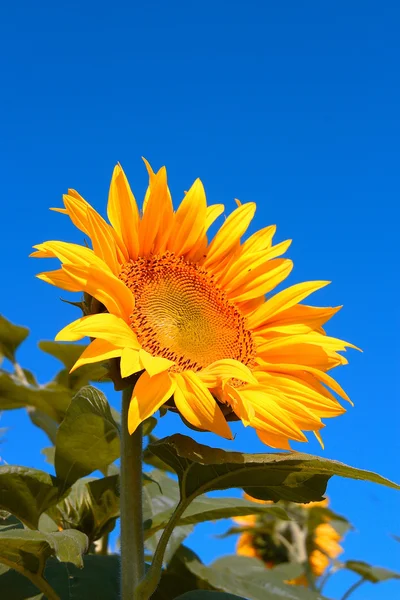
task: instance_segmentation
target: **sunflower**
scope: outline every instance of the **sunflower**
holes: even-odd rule
[[[292,533],[291,525],[286,522],[278,522],[268,515],[259,514],[233,518],[233,520],[243,528],[243,532],[239,536],[236,548],[237,555],[255,557],[261,560],[269,568],[283,563],[296,561],[296,556],[300,556],[293,545],[297,543]],[[328,503],[327,499],[320,502],[313,502],[306,504],[283,503],[284,507],[293,514],[295,519],[300,527],[306,528],[304,540],[308,553],[308,560],[311,571],[315,577],[320,577],[326,570],[331,560],[336,558],[344,551],[339,543],[342,537],[329,522],[329,517],[322,516],[322,522],[309,530],[308,511],[315,507],[326,508]],[[287,582],[298,585],[308,585],[307,578],[304,574]],[[260,503],[271,504],[271,501],[260,501],[247,495],[247,499]]]
[[[313,431],[319,440],[323,417],[333,417],[345,412],[334,394],[349,401],[345,392],[327,371],[348,362],[340,353],[352,345],[327,335],[322,327],[341,307],[323,308],[299,304],[310,294],[327,285],[327,280],[296,284],[270,297],[271,291],[288,276],[293,263],[282,256],[290,245],[290,240],[273,245],[275,226],[266,227],[242,241],[256,210],[255,203],[241,204],[226,218],[211,241],[207,237],[208,228],[225,212],[222,204],[207,205],[203,184],[197,179],[174,211],[164,166],[156,174],[145,160],[149,176],[149,185],[140,211],[120,164],[115,167],[110,186],[107,210],[109,224],[73,189],[63,197],[64,208],[52,209],[68,215],[75,226],[91,240],[91,247],[58,241],[49,241],[36,245],[33,257],[60,259],[62,268],[38,274],[40,279],[68,291],[81,292],[94,299],[91,312],[68,325],[57,334],[56,340],[75,341],[88,336],[92,340],[72,369],[95,362],[119,358],[121,378],[138,375],[130,405],[127,425],[131,433],[148,417],[173,398],[173,406],[191,426],[233,439],[225,416],[230,414],[255,429],[260,439],[271,447],[289,449],[289,440],[308,441],[303,431]]]

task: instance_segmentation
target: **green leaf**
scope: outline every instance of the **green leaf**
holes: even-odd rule
[[[157,419],[154,417],[148,417],[142,424],[143,432],[143,436],[147,436],[151,434],[152,430],[154,429],[157,424]]]
[[[45,458],[45,461],[49,464],[54,465],[55,449],[54,445],[49,447],[46,447],[41,450],[41,454],[43,454]]]
[[[212,567],[213,569],[234,570],[236,574],[245,577],[251,575],[253,571],[260,574],[260,568],[264,573],[266,567],[262,561],[256,558],[236,555],[226,555],[213,562]],[[277,577],[283,582],[292,579],[294,579],[304,573],[304,568],[301,564],[287,562],[289,563],[282,563],[267,571],[272,577]]]
[[[325,600],[321,595],[302,587],[285,584],[279,575],[274,575],[273,571],[266,569],[264,565],[256,559],[234,555],[229,557],[229,561],[225,558],[217,561],[209,567],[203,565],[195,554],[183,545],[178,551],[174,560],[178,558],[191,573],[196,576],[199,588],[203,587],[214,590],[238,595],[249,600]]]
[[[96,363],[85,365],[81,367],[71,374],[69,372],[76,362],[87,346],[82,344],[73,344],[62,342],[49,341],[40,341],[38,345],[40,349],[59,360],[65,366],[65,370],[61,371],[57,377],[68,387],[77,390],[86,385],[91,381],[96,381],[103,380],[107,374],[107,370],[102,363]]]
[[[81,389],[72,400],[63,420],[58,429],[56,441],[55,462],[56,475],[63,481],[65,487],[69,487],[78,479],[85,476],[98,469],[103,470],[120,456],[120,443],[118,427],[112,416],[110,407],[103,393],[90,385]]]
[[[46,564],[44,575],[48,583],[57,593],[61,600],[116,600],[120,597],[119,592],[119,576],[120,572],[119,559],[117,555],[104,556],[98,555],[85,555],[83,559],[84,568],[80,569],[71,564],[60,563],[53,558],[49,558]],[[0,573],[0,597],[6,600],[45,600],[45,596],[38,593],[38,589],[27,579],[11,569],[6,572]],[[158,600],[155,596],[153,600]]]
[[[61,421],[70,403],[72,396],[72,391],[59,384],[52,382],[45,385],[28,384],[21,380],[18,376],[2,371],[0,373],[0,410],[20,408],[26,406],[32,406],[42,411],[57,422]]]
[[[400,579],[400,573],[389,570],[385,568],[372,566],[362,561],[357,561],[349,560],[344,563],[345,568],[354,572],[362,576],[366,580],[373,583],[379,583],[379,582],[391,579]]]
[[[176,600],[245,600],[244,598],[239,596],[228,593],[203,590],[194,590],[186,593],[176,598]]]
[[[163,461],[151,451],[152,444],[159,441],[159,438],[154,435],[150,432],[149,437],[148,444],[144,451],[143,456],[143,462],[159,470],[168,472],[175,473],[173,468],[171,468],[168,464]],[[161,416],[161,409],[160,414]]]
[[[32,407],[28,407],[27,410],[29,416],[33,424],[44,431],[53,445],[55,444],[56,437],[58,426],[58,422],[44,412],[36,408]]]
[[[73,344],[65,342],[60,342],[43,340],[38,343],[40,349],[62,362],[62,363],[69,372],[88,345],[82,344]]]
[[[63,562],[71,563],[79,567],[83,567],[82,555],[87,549],[87,537],[80,532],[71,530],[62,532],[47,533],[25,530],[13,530],[5,532],[0,532],[0,561],[27,577],[44,593],[48,593],[49,585],[43,577],[45,564],[49,557],[54,556]]]
[[[59,492],[55,478],[48,474],[39,470],[24,467],[12,466],[0,466],[0,509],[6,510],[14,515],[29,527],[33,529],[37,528],[40,515],[44,512],[52,505],[56,503],[59,497]]]
[[[177,522],[168,545],[163,561],[167,564],[177,549],[183,541],[193,530],[193,525],[201,522],[235,516],[267,512],[276,518],[287,519],[285,511],[280,507],[266,507],[246,500],[230,498],[200,498],[191,503]],[[144,531],[147,549],[150,553],[154,552],[159,539],[161,530],[165,528],[173,513],[179,501],[179,490],[178,483],[162,472],[152,471],[151,476],[154,480],[154,484],[149,484],[144,490]]]
[[[154,482],[149,482],[143,489],[143,518],[145,523],[152,520],[156,515],[174,509],[179,501],[179,487],[177,482],[163,473],[154,470],[150,472],[150,476]]]
[[[161,578],[157,589],[155,593],[151,598],[154,600],[175,600],[177,596],[199,589],[206,590],[214,590],[211,586],[202,581],[198,581],[197,577],[187,568],[184,561],[186,554],[186,548],[182,545],[174,555],[169,563],[167,568],[162,571]]]
[[[29,329],[27,328],[15,325],[0,314],[0,354],[14,363],[15,361],[15,353],[20,344],[25,340],[29,333]]]
[[[283,520],[288,520],[288,516],[283,508],[279,506],[264,506],[253,502],[238,498],[209,498],[205,497],[196,499],[192,502],[179,519],[178,525],[192,525],[203,522],[255,514],[268,514],[272,517]],[[159,513],[152,518],[151,521],[146,523],[148,530],[154,532],[165,528],[173,512],[173,507],[167,510]]]
[[[398,485],[374,473],[350,467],[336,461],[296,452],[290,453],[247,454],[216,449],[199,444],[189,437],[177,434],[161,440],[150,445],[150,450],[163,461],[173,468],[178,475],[183,499],[193,498],[208,491],[239,487],[255,498],[277,501],[281,499],[297,502],[304,502],[321,500],[329,478],[335,475],[378,483],[400,490]]]
[[[156,527],[153,532],[151,528],[153,520],[157,520],[157,515],[161,513],[167,514],[171,514],[179,501],[179,488],[177,482],[172,479],[162,472],[152,471],[151,476],[154,481],[147,484],[143,489],[143,494],[144,508],[143,512],[145,532],[146,542],[146,549],[150,554],[154,553],[156,547],[161,534],[160,527]],[[164,562],[168,563],[184,539],[194,530],[192,525],[176,526],[169,540],[164,557]]]
[[[50,508],[47,513],[58,526],[64,530],[74,529],[83,532],[88,536],[90,543],[98,539],[114,528],[115,522],[119,515],[119,476],[115,475],[98,479],[87,480],[81,479],[74,484],[65,498],[59,503]]]
[[[193,531],[193,526],[189,525],[184,526],[176,526],[173,531],[169,539],[163,558],[163,564],[167,566],[182,543]],[[160,531],[145,541],[145,547],[147,552],[147,556],[151,557],[155,551],[162,533]]]
[[[11,514],[6,511],[1,511],[0,516],[0,532],[4,532],[9,530],[18,529],[23,529],[24,527],[21,521]]]

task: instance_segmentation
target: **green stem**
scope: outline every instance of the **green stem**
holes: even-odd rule
[[[32,576],[28,578],[44,593],[45,597],[49,600],[61,600],[60,597],[44,578],[37,576]]]
[[[144,551],[142,505],[142,459],[143,447],[142,428],[141,424],[131,436],[128,431],[128,412],[132,391],[132,386],[124,390],[122,394],[121,447],[121,469],[120,502],[121,524],[121,600],[136,600],[140,597],[136,595],[135,590],[144,576]]]
[[[340,566],[331,566],[324,576],[320,578],[318,589],[317,591],[321,594],[330,577],[340,570]]]
[[[44,577],[36,573],[31,572],[27,569],[19,567],[14,561],[8,561],[2,557],[2,563],[3,563],[13,569],[27,578],[46,596],[47,600],[61,600],[60,596],[56,592],[44,578]],[[43,570],[45,561],[41,561],[40,569]]]
[[[361,579],[356,582],[346,591],[341,600],[344,600],[348,599],[351,594],[360,586],[366,581],[362,576]]]
[[[165,552],[170,537],[178,521],[190,502],[186,500],[181,499],[164,530],[157,545],[152,561],[151,565],[137,590],[138,594],[138,599],[143,600],[148,600],[156,590],[160,580]]]

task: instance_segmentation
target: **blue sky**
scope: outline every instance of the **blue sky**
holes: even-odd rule
[[[48,206],[61,206],[61,195],[71,186],[104,213],[110,176],[115,163],[120,160],[139,199],[145,191],[146,175],[140,156],[146,156],[156,168],[166,163],[172,192],[177,202],[196,176],[202,178],[210,202],[224,202],[228,211],[234,209],[234,198],[258,203],[253,229],[277,223],[277,240],[294,239],[288,254],[295,263],[289,282],[328,278],[333,284],[312,297],[315,305],[345,305],[328,328],[328,333],[356,343],[365,353],[349,352],[350,363],[336,374],[356,405],[343,416],[329,421],[324,434],[326,456],[399,480],[398,295],[398,230],[400,102],[399,62],[400,58],[400,7],[396,1],[309,2],[231,1],[119,3],[115,6],[104,2],[33,3],[25,1],[2,5],[0,22],[3,90],[1,99],[2,197],[1,248],[3,288],[0,310],[8,318],[31,328],[31,337],[20,353],[20,362],[37,373],[41,382],[51,379],[58,365],[41,354],[36,346],[38,339],[53,339],[57,331],[77,315],[73,308],[59,302],[60,292],[33,277],[46,266],[28,258],[31,245],[51,238],[82,242],[82,237],[63,216],[48,211]],[[400,546],[389,535],[399,532],[399,493],[373,485],[336,479],[328,487],[332,508],[348,516],[357,529],[346,540],[346,556],[399,570]],[[0,424],[10,428],[0,452],[8,462],[47,468],[39,449],[47,443],[39,430],[33,430],[23,412],[4,413]],[[205,561],[233,549],[233,540],[216,541],[212,536],[226,528],[226,523],[201,526],[189,541]],[[195,438],[220,447],[250,451],[264,450],[251,431],[236,426],[236,440],[232,443],[203,434]],[[398,594],[399,583],[385,583],[383,587],[366,585],[353,598],[372,600]],[[343,574],[326,591],[338,598],[353,578]],[[173,416],[163,421],[159,435],[183,428]],[[309,453],[321,453],[317,443],[296,446]],[[110,401],[117,407],[119,397],[110,392]]]

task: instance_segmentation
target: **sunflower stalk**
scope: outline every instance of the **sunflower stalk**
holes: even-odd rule
[[[131,436],[128,430],[128,411],[133,388],[131,386],[122,391],[121,453],[121,479],[120,502],[121,524],[121,600],[135,600],[139,598],[135,591],[144,575],[144,550],[142,496],[142,467],[143,439],[142,428],[141,424]]]

